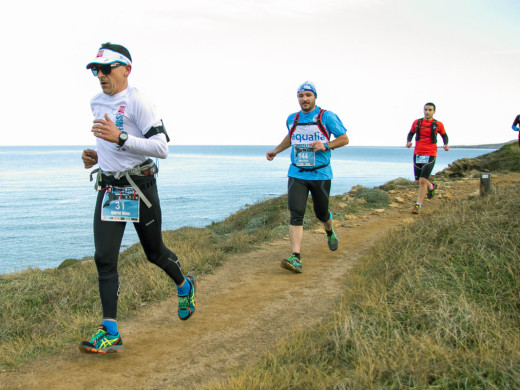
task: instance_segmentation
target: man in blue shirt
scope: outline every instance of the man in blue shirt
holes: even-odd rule
[[[302,273],[302,264],[300,255],[303,238],[303,220],[309,192],[312,196],[315,215],[323,223],[327,236],[328,248],[334,252],[338,247],[338,240],[334,232],[331,213],[328,208],[331,183],[333,176],[330,164],[331,150],[348,144],[349,140],[346,134],[346,129],[339,118],[333,113],[322,109],[316,105],[317,92],[313,83],[306,81],[297,89],[297,97],[302,111],[289,115],[286,124],[288,133],[279,145],[274,149],[266,153],[266,157],[270,162],[279,153],[291,147],[291,165],[288,172],[288,205],[290,212],[290,228],[289,232],[292,251],[291,255],[281,263],[281,267],[297,273]],[[333,134],[335,139],[329,140]]]
[[[520,115],[517,115],[513,123],[512,128],[515,131],[519,131],[520,117]],[[519,142],[519,147],[520,145],[520,131],[519,134],[519,138],[518,136]]]

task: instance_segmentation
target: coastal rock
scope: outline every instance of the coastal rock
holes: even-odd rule
[[[394,202],[399,203],[401,204],[405,202],[405,199],[403,197],[399,196],[398,196],[394,198]]]

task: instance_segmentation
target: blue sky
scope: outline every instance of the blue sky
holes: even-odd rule
[[[520,45],[520,1],[440,0],[435,1],[413,0],[201,0],[195,1],[161,0],[94,3],[51,0],[13,2],[0,16],[3,50],[1,103],[4,127],[1,145],[89,145],[94,143],[90,130],[92,118],[89,103],[91,97],[100,90],[97,81],[84,67],[95,55],[100,44],[107,41],[126,45],[134,58],[130,82],[150,96],[159,110],[174,144],[250,144],[277,145],[285,135],[284,123],[289,114],[298,110],[296,90],[301,81],[310,80],[316,84],[319,105],[336,113],[347,127],[351,145],[402,146],[414,119],[421,117],[423,104],[430,101],[437,105],[436,118],[444,123],[452,144],[500,143],[517,137],[510,127],[514,118],[520,112],[519,77]]]

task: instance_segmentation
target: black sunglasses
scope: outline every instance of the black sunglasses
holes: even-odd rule
[[[93,75],[97,77],[99,71],[100,71],[104,74],[103,75],[107,76],[111,73],[112,69],[117,67],[124,66],[126,65],[122,63],[114,63],[110,64],[97,66],[93,66],[91,69]]]

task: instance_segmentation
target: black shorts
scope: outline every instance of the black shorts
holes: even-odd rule
[[[435,156],[428,156],[428,162],[426,163],[418,163],[416,162],[417,158],[419,155],[414,154],[413,158],[414,164],[414,172],[415,180],[420,180],[418,179],[423,178],[428,179],[430,176],[433,170],[435,164],[436,158]]]
[[[290,224],[293,226],[302,226],[309,192],[311,193],[313,202],[314,212],[317,218],[322,222],[326,222],[330,219],[329,204],[329,197],[331,185],[331,180],[305,180],[289,177],[288,184],[288,205],[290,212]]]

